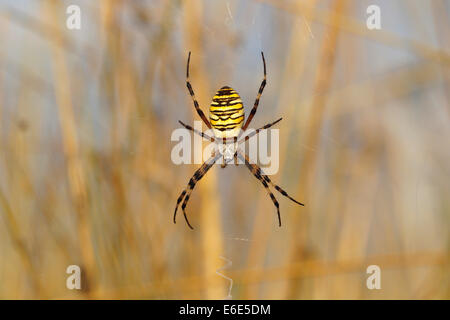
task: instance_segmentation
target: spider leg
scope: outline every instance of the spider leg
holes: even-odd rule
[[[255,164],[251,164],[249,165],[256,166],[261,171],[262,175],[266,182],[270,184],[279,192],[284,196],[288,198],[292,201],[302,206],[304,206],[304,204],[296,200],[287,194],[287,192],[277,185],[271,181],[271,179],[266,175],[264,175],[264,174],[260,168]],[[244,155],[246,159],[247,162],[249,162],[248,156]]]
[[[255,135],[256,135],[262,130],[268,129],[269,128],[277,123],[283,119],[281,118],[279,118],[279,119],[271,123],[267,124],[264,126],[253,131],[248,135],[242,138],[239,142],[246,141],[248,140]]]
[[[173,222],[176,223],[176,215],[178,207],[180,203],[183,199],[186,193],[186,189],[184,190],[183,190],[179,197],[178,197],[176,206],[173,218]]]
[[[228,163],[224,160],[223,159],[223,164],[222,162],[221,167],[222,169],[226,167]]]
[[[279,224],[281,227],[281,222],[279,214],[279,208],[278,203],[268,187],[267,188],[267,184],[271,185],[279,192],[284,196],[288,198],[292,201],[302,206],[304,206],[304,204],[296,200],[287,194],[287,192],[277,185],[271,181],[271,179],[266,175],[264,173],[261,168],[257,165],[256,164],[252,164],[249,162],[249,158],[244,154],[239,153],[238,156],[239,157],[243,160],[244,160],[246,165],[249,169],[261,182],[268,190],[271,198],[277,208],[277,210],[279,218]]]
[[[186,85],[192,98],[194,105],[195,108],[198,114],[203,121],[210,130],[212,128],[211,125],[207,119],[203,112],[200,108],[195,96],[194,92],[189,80],[189,69],[191,52],[189,52],[187,64],[186,79]]]
[[[181,121],[179,119],[179,123],[187,129],[192,131],[197,134],[209,141],[214,142],[215,140],[215,139],[211,137],[206,134],[195,129],[189,125],[185,124]]]
[[[186,222],[191,229],[194,229],[189,222],[185,210],[185,208],[189,199],[190,195],[196,184],[207,172],[214,164],[221,155],[220,154],[214,155],[204,162],[200,168],[196,171],[189,181],[187,188],[182,192],[178,198],[175,210],[173,220],[176,224],[176,215],[178,207],[180,203],[184,198],[182,205],[182,209]]]
[[[252,173],[263,185],[266,189],[269,194],[269,195],[277,210],[278,219],[279,223],[279,227],[281,227],[281,219],[279,207],[279,204],[276,198],[269,188],[267,180],[264,178],[266,177],[262,172],[262,171],[258,165],[252,164],[248,161],[248,158],[241,155],[241,153],[237,153],[235,156],[239,157],[241,160],[245,161],[245,163],[247,167]]]
[[[233,160],[234,160],[236,165],[237,165],[236,152],[235,155],[232,157],[234,158],[228,159],[223,158],[223,163],[221,164],[221,168],[226,168],[228,164],[229,163]]]
[[[241,128],[244,130],[246,130],[252,119],[256,113],[259,103],[259,101],[263,91],[266,84],[266,65],[264,55],[262,51],[261,53],[263,62],[264,70],[264,77],[259,89],[254,105],[243,127]]]
[[[266,175],[265,178],[278,192],[279,192],[284,196],[288,198],[292,201],[298,204],[298,205],[305,206],[304,204],[296,200],[287,194],[287,192],[277,185],[272,182]]]

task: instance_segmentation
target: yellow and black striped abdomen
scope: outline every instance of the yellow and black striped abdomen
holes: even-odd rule
[[[213,128],[215,136],[222,138],[237,137],[244,122],[244,109],[243,104],[238,93],[228,86],[224,86],[216,92],[210,107],[210,122]]]

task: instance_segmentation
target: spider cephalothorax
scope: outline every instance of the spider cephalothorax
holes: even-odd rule
[[[269,187],[270,185],[283,195],[300,205],[304,205],[291,197],[282,189],[271,181],[269,177],[263,173],[262,169],[258,165],[250,163],[248,156],[239,149],[239,143],[244,142],[253,136],[258,134],[262,130],[267,129],[279,122],[281,118],[245,135],[246,130],[257,110],[260,98],[266,83],[266,65],[263,53],[261,51],[264,69],[264,77],[259,89],[254,105],[247,119],[244,124],[245,115],[243,104],[238,93],[229,86],[225,86],[217,91],[211,103],[209,121],[200,108],[189,80],[189,71],[190,57],[191,53],[189,52],[187,64],[186,80],[186,84],[193,101],[195,109],[208,128],[213,130],[214,137],[211,137],[204,133],[196,130],[190,126],[179,121],[184,127],[208,140],[217,143],[217,148],[213,152],[210,158],[206,160],[190,179],[187,187],[178,197],[173,219],[174,223],[176,222],[176,215],[179,204],[183,201],[182,206],[182,210],[186,221],[189,227],[193,229],[188,220],[185,209],[195,184],[201,179],[214,164],[218,160],[222,157],[224,161],[221,167],[225,167],[229,161],[239,159],[244,162],[247,167],[257,179],[261,182],[268,192],[272,201],[277,209],[279,224],[281,227],[281,220],[279,208],[279,204]],[[244,132],[244,137],[238,139],[242,132]]]

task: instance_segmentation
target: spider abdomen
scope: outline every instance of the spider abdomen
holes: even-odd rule
[[[239,133],[244,121],[244,108],[242,102],[238,93],[227,85],[218,90],[213,98],[210,108],[210,122],[216,137],[225,138],[234,137],[238,136]]]

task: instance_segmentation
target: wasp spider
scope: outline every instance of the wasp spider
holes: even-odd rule
[[[180,121],[181,125],[208,140],[212,142],[221,142],[226,144],[231,140],[231,154],[228,148],[217,148],[212,153],[211,157],[203,163],[201,167],[197,170],[189,181],[187,186],[178,197],[173,219],[176,224],[176,215],[179,204],[183,201],[181,206],[187,225],[193,229],[187,217],[185,210],[191,194],[196,184],[221,157],[224,161],[221,167],[225,167],[233,158],[237,165],[237,159],[243,161],[252,174],[261,182],[268,192],[271,199],[277,210],[279,226],[281,226],[281,220],[278,201],[270,190],[269,185],[273,187],[284,196],[298,204],[304,206],[304,204],[299,202],[291,197],[281,188],[272,182],[270,178],[266,175],[258,165],[250,163],[249,157],[238,148],[239,143],[244,142],[253,136],[258,134],[262,130],[267,129],[279,122],[281,118],[258,129],[239,139],[241,132],[245,132],[256,113],[261,95],[266,84],[266,65],[263,52],[261,52],[264,69],[264,77],[259,89],[254,105],[246,121],[244,122],[245,117],[243,104],[238,93],[227,85],[218,90],[212,100],[210,107],[209,122],[203,112],[200,108],[189,80],[189,71],[190,57],[191,53],[189,52],[187,63],[186,80],[186,84],[193,101],[194,106],[199,116],[209,129],[212,129],[214,136],[212,137],[189,126]]]

